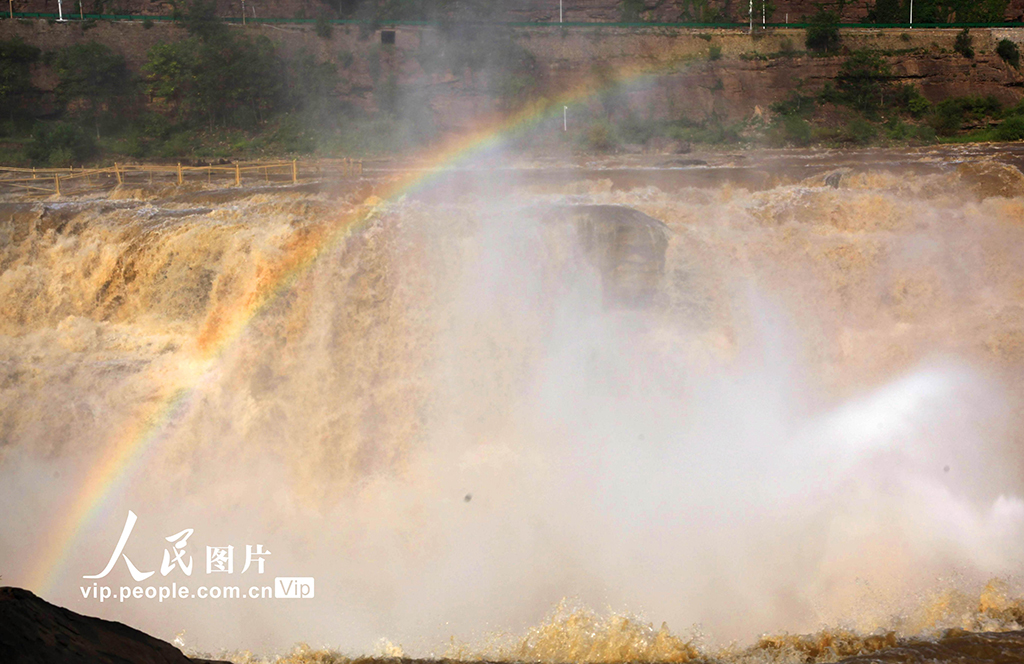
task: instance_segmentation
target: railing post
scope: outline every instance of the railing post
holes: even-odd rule
[[[61,195],[60,186],[60,180],[59,175],[55,174],[54,173],[54,178],[56,191],[56,195],[59,196]]]
[[[240,168],[238,163],[236,161],[235,168],[235,182],[236,186],[240,186]]]
[[[297,160],[293,159],[292,166],[293,185],[297,183]]]
[[[182,185],[183,181],[181,162],[178,162],[177,167],[177,172],[178,186]]]
[[[115,161],[114,167],[116,178],[119,185],[123,184],[123,182],[120,170],[118,165]]]

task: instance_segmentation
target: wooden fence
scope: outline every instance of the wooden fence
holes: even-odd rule
[[[272,183],[297,183],[301,180],[317,180],[332,177],[357,177],[363,174],[362,160],[342,159],[329,161],[301,162],[297,160],[274,162],[258,162],[197,166],[142,164],[123,165],[115,163],[111,168],[53,168],[45,169],[0,167],[0,193],[19,193],[26,196],[61,196],[107,190],[122,185],[184,184],[188,182],[222,186],[239,186],[243,184]]]

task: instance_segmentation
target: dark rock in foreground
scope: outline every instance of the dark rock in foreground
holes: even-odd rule
[[[841,660],[839,664],[1017,664],[1024,662],[1024,631],[979,633],[950,630],[942,637],[935,641],[907,640],[894,647],[881,650],[868,655],[861,655]]]
[[[196,660],[191,660],[171,644],[120,623],[81,615],[67,609],[50,604],[26,590],[4,586],[0,591],[0,663],[10,664],[196,664]]]

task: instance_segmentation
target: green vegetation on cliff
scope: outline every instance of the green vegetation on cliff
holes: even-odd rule
[[[808,39],[821,53],[796,52],[791,39],[774,40],[778,53],[725,53],[716,36],[702,35],[708,54],[682,61],[673,75],[692,67],[708,110],[695,117],[673,107],[675,92],[655,93],[664,80],[652,74],[647,91],[619,80],[620,65],[614,58],[598,59],[572,83],[592,86],[597,92],[588,100],[572,104],[567,131],[562,131],[562,104],[565,82],[527,37],[466,22],[422,32],[403,48],[354,33],[334,57],[326,49],[338,49],[338,38],[280,47],[260,32],[218,22],[206,0],[196,0],[180,18],[185,32],[175,40],[159,41],[145,52],[145,65],[132,70],[121,53],[107,45],[88,41],[46,53],[16,40],[0,41],[0,143],[8,163],[64,165],[125,159],[203,162],[218,159],[303,154],[344,156],[406,152],[423,147],[437,139],[439,112],[456,117],[452,104],[472,99],[467,125],[491,112],[508,114],[549,107],[553,117],[514,139],[526,148],[595,151],[681,150],[690,144],[773,146],[896,144],[962,140],[1018,140],[1024,132],[1024,112],[990,97],[958,97],[929,103],[916,86],[893,74],[892,58],[916,51],[852,50],[834,38],[835,15],[822,11],[821,40]],[[737,59],[769,62],[783,57],[792,71],[799,57],[836,73],[826,84],[805,89],[801,83],[741,121],[723,105],[726,75]],[[964,67],[974,48],[970,31],[963,30],[952,44],[959,55],[943,55],[953,66]],[[1008,65],[1019,65],[1019,50],[1008,40],[996,49]],[[33,70],[56,84],[44,91],[33,87]],[[978,60],[1013,71],[984,52]],[[453,84],[470,92],[462,96],[450,94]],[[408,76],[409,68],[422,70],[417,79]]]
[[[348,50],[331,59],[306,47],[285,55],[267,36],[233,28],[216,19],[212,2],[194,0],[178,19],[187,32],[186,38],[159,42],[147,51],[145,64],[137,71],[129,71],[121,54],[98,42],[85,42],[41,56],[59,83],[50,93],[32,86],[30,67],[41,58],[39,50],[17,41],[0,42],[0,93],[9,117],[0,121],[0,138],[9,161],[57,166],[100,156],[201,161],[221,158],[304,153],[343,155],[407,151],[426,144],[437,136],[428,88],[403,84],[400,78],[402,57],[393,46],[360,37],[365,45],[358,57]],[[545,76],[532,53],[514,40],[509,30],[483,29],[473,24],[454,24],[423,36],[412,56],[429,76],[443,76],[450,72],[467,72],[472,79],[483,73],[484,91],[501,111],[514,112],[542,96]],[[369,104],[346,103],[344,92],[353,90],[352,73],[358,68],[357,75],[370,78]],[[92,136],[88,145],[80,138],[80,128]]]
[[[996,23],[1004,21],[1008,0],[913,0],[913,19],[915,24],[981,23]],[[886,24],[902,24],[910,22],[910,0],[877,0],[868,14],[868,20],[873,23]]]

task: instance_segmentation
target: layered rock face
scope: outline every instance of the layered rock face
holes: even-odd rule
[[[699,122],[715,117],[730,122],[755,116],[794,91],[813,95],[837,75],[846,57],[813,57],[802,54],[804,31],[797,29],[776,29],[753,37],[740,30],[601,29],[575,28],[562,31],[540,26],[512,30],[511,39],[535,59],[533,73],[539,89],[552,98],[589,80],[598,89],[601,70],[615,72],[623,84],[576,103],[588,105],[594,113],[624,114],[670,120],[682,117]],[[255,25],[244,30],[270,38],[286,59],[306,53],[337,67],[342,76],[336,92],[344,102],[372,113],[380,109],[382,85],[392,80],[415,97],[417,105],[429,109],[433,125],[442,133],[469,131],[500,108],[495,81],[500,72],[425,66],[430,55],[466,46],[457,39],[449,39],[432,27],[399,27],[394,46],[381,47],[381,31],[365,33],[353,27],[337,29],[326,39],[317,36],[312,25]],[[968,60],[953,50],[957,30],[846,30],[843,45],[851,51],[866,48],[889,53],[887,59],[898,82],[912,83],[933,103],[954,95],[992,95],[1008,106],[1018,102],[1024,89],[1024,75],[994,54],[999,39],[1022,40],[1018,29],[972,29],[976,57]],[[152,45],[186,38],[186,30],[169,23],[158,23],[148,29],[140,22],[101,22],[86,32],[74,23],[38,21],[0,21],[0,39],[20,38],[48,52],[81,42],[98,41],[125,55],[129,68],[140,73]],[[36,67],[34,83],[44,91],[54,89],[57,77],[43,64]],[[629,77],[637,69],[657,74],[646,85]],[[711,47],[720,49],[721,58],[710,58]],[[488,39],[487,30],[482,28],[476,39]]]

